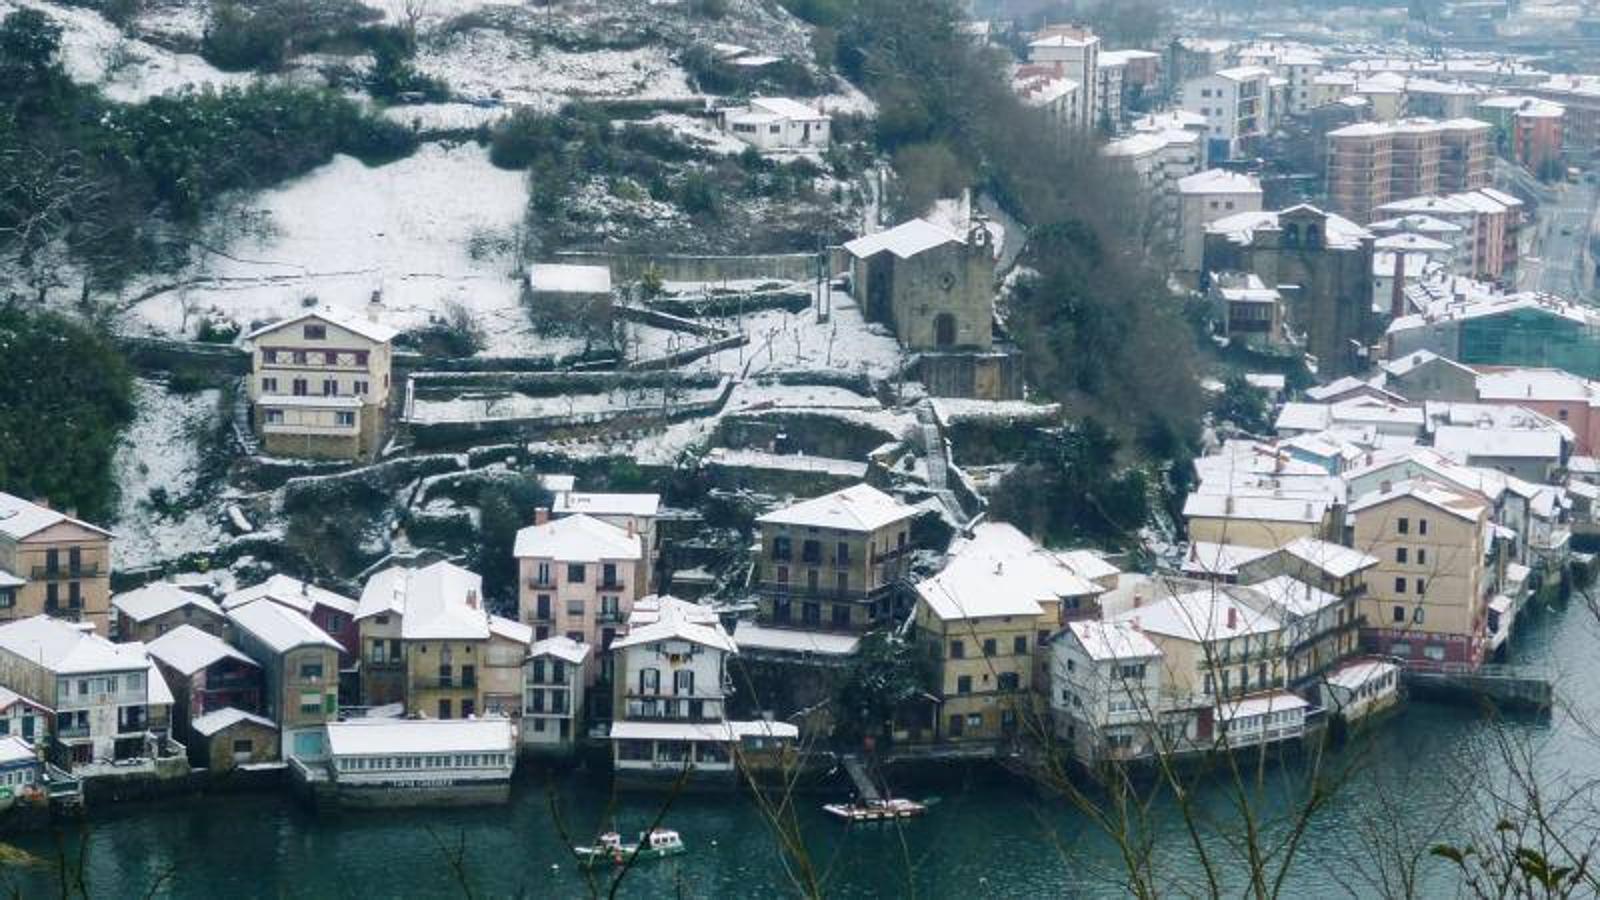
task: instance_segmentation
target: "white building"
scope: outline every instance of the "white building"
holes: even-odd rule
[[[751,99],[747,106],[723,110],[721,114],[722,129],[762,151],[793,150],[826,148],[830,141],[832,117],[817,109],[793,99],[756,97]]]
[[[377,321],[381,306],[374,299],[367,318],[352,317],[327,309],[318,309],[262,327],[244,337],[252,355],[252,375],[248,384],[255,428],[268,452],[291,456],[355,458],[374,453],[380,444],[390,389],[392,342],[398,331]]]
[[[503,717],[472,720],[447,720],[358,719],[326,725],[329,754],[325,764],[327,777],[336,787],[340,803],[353,806],[447,805],[504,802],[509,799],[509,785],[517,754],[511,722]]]
[[[0,685],[49,712],[50,728],[48,756],[64,766],[155,755],[156,745],[163,735],[173,701],[172,694],[148,657],[143,643],[114,644],[83,627],[41,615],[0,626]]]
[[[620,778],[670,784],[687,769],[712,778],[732,778],[739,764],[741,752],[784,750],[799,736],[796,727],[787,723],[727,721],[724,704],[731,687],[725,661],[739,650],[711,609],[667,596],[650,596],[638,601],[628,622],[628,634],[614,642],[611,651],[619,656],[616,666],[616,718],[611,729],[615,770]]]
[[[1127,176],[1143,202],[1139,209],[1146,217],[1145,234],[1170,246],[1178,240],[1179,226],[1180,185],[1183,179],[1199,172],[1204,156],[1202,137],[1191,131],[1170,129],[1158,132],[1137,132],[1104,145],[1101,152],[1117,171]]]
[[[1180,198],[1178,218],[1179,242],[1179,269],[1185,273],[1199,274],[1203,263],[1205,229],[1210,223],[1237,213],[1262,211],[1263,192],[1258,180],[1254,176],[1217,169],[1211,169],[1182,177],[1177,186]]]
[[[1162,748],[1152,727],[1162,706],[1163,662],[1161,649],[1132,624],[1081,620],[1070,623],[1052,639],[1050,703],[1056,736],[1066,742],[1077,758],[1085,760],[1130,759],[1148,755]]]
[[[1081,87],[1082,99],[1079,106],[1078,128],[1085,133],[1097,126],[1101,119],[1100,105],[1098,98],[1100,38],[1088,30],[1069,26],[1051,26],[1041,31],[1029,45],[1029,63],[1052,65],[1059,74],[1071,80]]]
[[[594,645],[604,650],[619,630],[636,600],[648,592],[641,562],[644,557],[642,536],[628,527],[620,527],[583,513],[546,521],[543,509],[536,513],[536,523],[518,531],[513,550],[518,566],[518,619],[533,628],[536,641],[558,634],[578,643]],[[591,667],[588,680],[592,683],[599,667]]]
[[[1062,133],[1080,133],[1083,118],[1081,107],[1083,103],[1081,85],[1072,79],[1056,74],[1053,69],[1040,70],[1039,66],[1023,66],[1011,78],[1011,88],[1024,105],[1039,110]]]
[[[524,749],[533,752],[569,752],[575,747],[584,701],[586,664],[591,652],[591,645],[576,642],[564,636],[555,636],[536,642],[530,649],[524,671],[525,676],[521,724],[521,742]]]
[[[1209,125],[1207,158],[1213,161],[1238,157],[1250,143],[1268,132],[1272,114],[1270,103],[1272,70],[1262,67],[1235,67],[1185,81],[1182,91],[1182,105],[1184,109],[1205,116]]]

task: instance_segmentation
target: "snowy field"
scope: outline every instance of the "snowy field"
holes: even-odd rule
[[[215,68],[197,55],[175,53],[140,40],[131,39],[94,11],[39,2],[35,0],[0,0],[0,18],[18,9],[28,8],[40,10],[62,27],[62,53],[64,66],[74,81],[98,85],[109,99],[125,102],[137,102],[159,94],[189,86],[244,84],[253,79],[249,73],[226,73]]]
[[[116,565],[120,569],[135,568],[217,545],[223,537],[220,527],[214,521],[216,510],[210,506],[182,512],[172,519],[160,514],[151,504],[151,490],[160,488],[173,503],[183,501],[195,488],[200,466],[198,449],[200,437],[216,427],[220,392],[212,389],[184,395],[170,393],[163,382],[141,378],[135,382],[136,417],[119,442],[114,459],[114,479],[120,490],[114,525]]]
[[[448,399],[428,399],[419,396],[414,402],[410,419],[422,424],[555,416],[566,416],[622,412],[627,409],[658,406],[663,402],[661,389],[641,388],[620,388],[602,392],[570,393],[558,396],[533,396],[512,391],[480,391]],[[674,404],[695,403],[714,399],[720,390],[716,387],[693,389],[674,389],[666,401]]]
[[[832,292],[832,315],[829,322],[819,324],[816,313],[810,309],[795,313],[782,310],[767,310],[736,317],[701,320],[732,332],[743,332],[751,338],[748,345],[721,351],[690,364],[689,370],[753,377],[768,372],[800,370],[829,370],[889,379],[897,372],[903,359],[897,342],[887,328],[866,322],[854,300],[842,292]],[[682,348],[682,337],[673,332],[637,325],[631,327],[630,340],[636,345],[636,356],[647,358]]]
[[[245,327],[295,314],[309,297],[358,315],[376,289],[383,292],[385,323],[402,329],[424,325],[452,300],[469,309],[487,332],[486,354],[548,354],[552,344],[528,331],[510,254],[491,245],[512,240],[522,218],[527,195],[523,174],[496,169],[479,146],[427,144],[411,157],[371,169],[353,158],[340,157],[303,178],[253,198],[249,207],[268,221],[264,234],[231,241],[226,256],[212,255],[184,275],[180,285],[141,300],[128,311],[129,324],[152,333],[174,335],[182,331],[187,308],[189,330],[198,326],[195,312],[213,309]],[[482,250],[476,259],[470,249],[475,243]]]

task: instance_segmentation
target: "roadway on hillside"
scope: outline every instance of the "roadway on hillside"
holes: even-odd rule
[[[1594,302],[1594,263],[1588,253],[1589,237],[1594,226],[1596,206],[1600,199],[1600,186],[1586,180],[1575,184],[1565,183],[1555,187],[1554,196],[1542,203],[1533,225],[1532,257],[1526,260],[1518,282],[1525,289],[1535,289],[1588,302]]]

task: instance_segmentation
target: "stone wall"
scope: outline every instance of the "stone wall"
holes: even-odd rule
[[[225,377],[247,375],[251,370],[251,360],[247,353],[234,345],[175,340],[162,338],[121,336],[115,339],[117,344],[133,367],[145,372],[183,372]]]
[[[816,277],[817,255],[813,253],[765,254],[738,256],[706,255],[636,254],[581,251],[567,251],[554,254],[560,262],[570,264],[608,266],[616,282],[638,281],[646,272],[654,271],[665,281],[708,282],[731,280],[768,279],[787,281],[808,281]]]
[[[1023,360],[1020,353],[1008,350],[988,353],[923,353],[914,362],[914,377],[925,385],[930,396],[992,400],[1015,400],[1023,398]]]

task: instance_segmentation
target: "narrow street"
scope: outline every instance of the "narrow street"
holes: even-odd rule
[[[1577,183],[1563,183],[1555,186],[1549,199],[1542,203],[1533,226],[1533,235],[1518,278],[1519,288],[1539,290],[1588,302],[1594,302],[1594,263],[1588,252],[1588,240],[1594,226],[1596,207],[1600,200],[1600,186],[1585,180]]]

